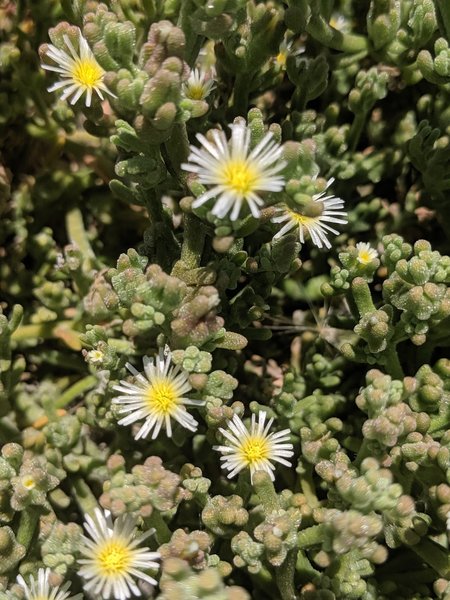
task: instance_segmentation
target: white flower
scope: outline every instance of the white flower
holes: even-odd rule
[[[205,100],[215,87],[215,83],[212,77],[208,76],[207,72],[199,69],[193,69],[187,81],[183,86],[183,93],[186,98],[193,100]]]
[[[65,582],[62,587],[50,585],[49,581],[50,569],[39,568],[36,581],[31,574],[28,585],[20,574],[17,577],[17,582],[24,590],[26,600],[67,600],[69,597],[69,592],[67,591],[70,586],[70,582]],[[70,597],[70,600],[77,600],[83,597],[80,593],[75,596]]]
[[[252,481],[255,472],[259,470],[266,471],[274,481],[273,471],[275,468],[271,461],[278,462],[287,466],[292,466],[286,458],[290,458],[293,454],[293,445],[287,442],[291,433],[290,429],[268,434],[273,421],[272,417],[265,426],[266,412],[260,410],[257,422],[255,413],[252,417],[250,432],[236,413],[228,424],[228,430],[221,428],[219,430],[231,445],[214,446],[213,449],[224,454],[221,458],[223,468],[229,471],[228,478],[232,477],[249,466]]]
[[[79,549],[85,558],[77,560],[82,566],[79,571],[80,576],[86,581],[84,587],[87,592],[105,600],[111,599],[122,600],[129,598],[133,595],[140,596],[141,593],[135,582],[135,578],[144,580],[152,585],[156,585],[157,581],[142,570],[157,569],[160,556],[159,552],[150,552],[147,547],[137,548],[140,543],[155,531],[151,529],[144,534],[136,535],[136,519],[130,515],[121,515],[113,522],[109,511],[103,511],[97,508],[94,512],[94,519],[86,514],[84,525],[89,537],[83,536],[84,545]]]
[[[328,180],[326,188],[323,192],[313,195],[311,199],[311,203],[303,209],[294,209],[284,204],[278,208],[276,216],[272,218],[272,222],[277,223],[285,223],[281,229],[275,234],[274,239],[277,239],[294,228],[298,228],[300,241],[304,244],[304,230],[308,233],[313,243],[320,248],[324,246],[331,249],[331,244],[328,239],[328,232],[338,235],[338,231],[326,223],[334,223],[347,224],[347,213],[341,210],[344,206],[344,201],[331,195],[325,196],[327,188],[333,183],[334,179],[332,178]]]
[[[357,257],[358,262],[364,265],[366,265],[370,263],[378,257],[378,253],[375,249],[371,248],[369,243],[360,242],[356,244],[356,248],[358,252]]]
[[[250,151],[250,130],[242,121],[231,125],[231,140],[227,142],[224,131],[212,130],[213,141],[209,141],[204,135],[196,134],[203,147],[199,149],[191,145],[191,152],[188,158],[189,162],[181,165],[184,170],[197,174],[200,183],[213,187],[198,197],[193,203],[194,209],[212,198],[216,198],[212,213],[221,219],[231,211],[230,220],[236,220],[244,203],[246,203],[254,217],[258,217],[260,213],[259,209],[264,203],[258,192],[276,192],[282,190],[284,183],[284,177],[277,174],[286,164],[280,160],[282,147],[272,139],[272,133],[268,132],[254,148]]]
[[[192,389],[188,381],[188,374],[178,366],[171,366],[171,355],[168,349],[164,357],[164,350],[160,349],[159,354],[155,359],[145,356],[143,360],[145,376],[137,371],[131,364],[127,363],[126,367],[136,378],[135,384],[122,380],[119,385],[115,385],[114,389],[125,394],[112,399],[114,404],[125,405],[119,409],[119,413],[129,413],[117,422],[122,425],[129,425],[144,418],[143,424],[136,435],[135,439],[145,438],[153,429],[152,440],[157,437],[162,427],[165,426],[167,436],[171,438],[172,432],[171,419],[175,420],[194,433],[199,423],[185,410],[185,405],[202,406],[204,401],[190,399],[183,396]]]
[[[97,349],[89,350],[86,354],[86,360],[94,364],[102,362],[104,358],[104,354],[101,350]]]
[[[45,54],[58,66],[41,63],[42,68],[60,74],[62,81],[57,82],[48,88],[48,92],[65,89],[60,99],[65,100],[71,97],[70,104],[75,104],[85,92],[86,94],[85,106],[90,106],[94,90],[103,101],[102,91],[114,97],[116,96],[109,91],[103,82],[104,71],[95,58],[80,30],[79,29],[78,54],[68,35],[63,35],[63,39],[70,53],[60,49],[50,43]]]
[[[287,41],[285,38],[280,44],[279,51],[274,60],[275,60],[276,65],[282,69],[285,69],[288,56],[297,56],[305,51],[305,47],[294,47],[294,40]]]

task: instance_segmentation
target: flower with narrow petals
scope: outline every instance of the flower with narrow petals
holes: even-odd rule
[[[288,466],[292,465],[287,459],[293,456],[293,445],[288,442],[291,431],[287,429],[274,433],[268,433],[273,422],[273,417],[265,423],[267,413],[260,410],[257,421],[256,414],[252,415],[250,432],[238,415],[234,415],[232,420],[228,424],[228,429],[218,428],[230,445],[213,446],[213,449],[222,453],[222,467],[228,471],[228,478],[232,477],[247,467],[250,469],[251,481],[255,472],[259,470],[266,471],[274,481],[273,472],[275,468],[272,461]]]
[[[216,86],[213,78],[209,76],[207,72],[199,69],[193,69],[190,74],[189,78],[183,86],[183,93],[184,97],[193,100],[205,100]]]
[[[145,438],[151,431],[153,440],[157,437],[163,425],[169,438],[172,434],[171,418],[194,433],[197,429],[198,423],[186,409],[184,405],[202,406],[204,401],[190,399],[184,396],[192,389],[188,381],[188,374],[178,366],[171,366],[171,354],[169,350],[160,349],[159,354],[155,359],[144,356],[143,361],[145,376],[137,371],[131,364],[127,363],[126,367],[136,378],[136,383],[130,383],[124,380],[120,381],[120,385],[115,385],[114,389],[124,394],[113,399],[113,403],[121,406],[117,412],[128,415],[117,421],[122,425],[129,425],[144,418],[144,422],[136,435],[135,439]]]
[[[200,183],[212,187],[195,199],[192,206],[196,208],[213,198],[217,199],[211,212],[221,219],[230,212],[230,220],[237,220],[243,205],[247,204],[253,216],[257,218],[261,214],[259,209],[264,203],[259,192],[276,192],[283,189],[285,179],[279,173],[286,164],[280,160],[282,147],[272,139],[272,133],[268,132],[251,151],[250,146],[251,137],[249,128],[242,121],[231,124],[231,139],[228,143],[224,131],[212,130],[212,142],[200,133],[196,135],[203,147],[199,149],[192,145],[188,163],[181,164],[183,169],[196,174]]]
[[[369,243],[360,242],[356,244],[356,248],[358,252],[357,257],[357,261],[362,264],[366,265],[370,263],[378,257],[378,253],[373,247],[372,249]]]
[[[86,516],[84,525],[89,537],[83,536],[84,545],[80,549],[81,553],[85,558],[77,560],[81,566],[79,573],[85,581],[84,588],[88,593],[92,593],[96,598],[122,600],[129,598],[133,595],[140,597],[141,593],[134,579],[141,579],[153,585],[157,583],[155,579],[144,572],[148,569],[156,569],[160,566],[156,562],[160,557],[159,552],[150,552],[147,547],[137,548],[145,538],[154,533],[153,529],[141,535],[136,535],[136,519],[130,515],[121,515],[113,522],[109,511],[103,511],[97,508],[94,512],[94,517]]]
[[[50,569],[39,568],[36,581],[31,574],[28,585],[20,574],[17,577],[17,582],[22,588],[24,592],[26,600],[78,600],[82,598],[82,594],[78,594],[69,598],[69,594],[68,590],[70,586],[70,582],[66,582],[60,587],[49,584]]]
[[[78,43],[78,54],[68,35],[64,35],[63,39],[68,49],[69,53],[51,44],[46,47],[45,55],[55,64],[41,63],[43,69],[56,72],[60,75],[62,80],[57,82],[47,89],[49,91],[64,90],[61,99],[65,100],[71,97],[70,104],[75,104],[85,92],[86,96],[85,105],[90,107],[93,93],[96,92],[100,99],[104,99],[102,92],[115,96],[103,83],[104,71],[95,58],[86,40],[78,29],[79,36]]]
[[[305,51],[305,47],[294,47],[294,40],[287,41],[285,38],[279,45],[279,53],[275,56],[274,61],[279,68],[283,70],[286,68],[286,64],[288,56],[297,56]]]
[[[277,214],[272,218],[272,222],[277,223],[284,223],[283,227],[274,235],[275,240],[293,229],[297,228],[299,232],[300,243],[304,243],[304,232],[306,231],[315,245],[320,248],[331,248],[331,244],[328,238],[329,232],[338,235],[338,231],[326,223],[334,223],[347,224],[347,213],[342,210],[344,206],[344,201],[331,195],[326,196],[326,191],[335,179],[328,180],[326,188],[323,192],[313,195],[310,203],[302,208],[295,209],[285,204],[278,207]]]

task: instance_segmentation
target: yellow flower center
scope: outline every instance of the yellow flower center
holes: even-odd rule
[[[248,437],[241,445],[240,450],[242,460],[246,462],[247,465],[252,465],[262,460],[269,458],[270,452],[270,448],[266,438],[257,435]]]
[[[87,355],[90,360],[95,363],[96,362],[100,362],[103,360],[104,356],[103,352],[99,350],[90,350]]]
[[[147,392],[147,403],[152,412],[162,416],[170,415],[179,402],[179,397],[172,381],[164,377],[161,377],[153,381]]]
[[[234,191],[244,196],[256,189],[258,178],[258,174],[255,169],[244,160],[234,160],[225,165],[223,169],[223,175],[224,185],[230,188]]]
[[[31,490],[35,488],[36,484],[36,482],[33,477],[29,476],[25,476],[22,480],[22,484],[27,490]]]
[[[371,254],[369,250],[360,250],[358,254],[358,261],[363,264],[367,264],[371,262],[372,258]]]
[[[86,58],[82,60],[78,59],[75,63],[72,73],[72,77],[76,83],[87,88],[94,88],[101,82],[103,75],[103,71],[94,58]]]
[[[276,60],[277,64],[283,67],[286,65],[287,57],[287,53],[285,52],[279,52],[277,56],[276,55]]]
[[[132,560],[132,554],[128,546],[124,544],[121,540],[112,540],[106,542],[98,549],[96,557],[96,565],[101,575],[107,577],[121,575],[128,573]]]
[[[205,97],[205,90],[203,85],[201,84],[191,84],[187,89],[187,90],[186,94],[187,98],[194,100],[203,100]]]
[[[312,217],[305,215],[299,213],[294,210],[287,208],[287,212],[293,221],[294,221],[299,225],[305,225],[310,224],[317,221],[316,217]]]

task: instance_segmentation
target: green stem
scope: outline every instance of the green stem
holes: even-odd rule
[[[55,337],[54,333],[56,328],[58,327],[71,329],[73,325],[73,321],[53,321],[53,322],[33,324],[24,325],[17,328],[11,336],[13,340],[19,342],[38,338],[49,339]]]
[[[268,474],[264,471],[257,471],[253,477],[253,484],[256,493],[260,500],[266,515],[268,515],[279,508],[279,502],[273,483]]]
[[[359,313],[361,317],[369,312],[374,312],[376,308],[373,302],[371,294],[370,289],[367,283],[364,279],[360,277],[356,277],[352,283],[352,287],[353,297],[357,306]]]
[[[250,73],[244,72],[236,74],[235,84],[233,94],[233,112],[234,116],[241,116],[245,117],[247,114],[249,98],[251,77]]]
[[[318,499],[316,495],[315,488],[312,475],[312,467],[308,466],[306,471],[301,475],[300,482],[301,489],[307,501],[309,507],[314,508],[318,507],[319,503]]]
[[[348,136],[348,146],[350,152],[354,152],[357,147],[363,130],[365,125],[368,112],[360,112],[355,114]]]
[[[90,488],[83,478],[75,476],[71,478],[72,484],[72,492],[79,507],[83,513],[93,513],[95,508],[98,508],[98,503],[95,497]]]
[[[363,51],[368,52],[368,41],[365,36],[352,34],[344,34],[329,25],[319,13],[312,14],[306,29],[309,34],[320,42],[325,46],[341,51],[351,53],[359,52]]]
[[[193,68],[204,38],[198,35],[191,26],[192,13],[196,10],[196,7],[192,1],[188,0],[183,0],[180,6],[180,10],[177,25],[182,29],[186,39],[185,50],[184,55],[187,63]]]
[[[428,434],[432,434],[437,432],[441,430],[447,430],[450,426],[450,418],[448,414],[443,415],[436,415],[431,418],[430,426],[427,432]]]
[[[314,568],[311,563],[302,550],[298,550],[297,555],[296,565],[295,569],[300,579],[304,582],[310,582],[316,578],[320,578],[321,573]]]
[[[186,178],[186,173],[181,169],[181,164],[187,161],[190,151],[189,146],[189,142],[185,123],[176,123],[173,127],[170,137],[165,143],[165,147],[170,164],[173,171],[184,185]]]
[[[450,556],[447,550],[435,542],[429,539],[422,539],[420,543],[410,547],[418,556],[438,573],[441,577],[448,578],[450,577]]]
[[[365,458],[370,455],[370,442],[367,438],[363,438],[363,440],[360,447],[357,455],[354,462],[356,466],[359,466],[364,459]]]
[[[68,405],[73,400],[77,397],[81,395],[88,390],[94,387],[97,382],[97,378],[92,375],[84,378],[78,381],[67,389],[55,402],[55,408],[62,408]]]
[[[150,527],[155,529],[155,533],[156,539],[159,545],[166,543],[171,539],[172,533],[168,526],[162,517],[160,512],[154,508],[150,516],[144,519],[146,526]]]
[[[183,263],[183,266],[187,269],[195,269],[200,265],[201,257],[203,252],[205,237],[205,232],[201,222],[195,215],[187,213],[184,216],[184,234],[180,258]]]
[[[450,3],[446,0],[435,0],[435,4],[437,5],[442,21],[445,30],[447,40],[450,38]]]
[[[283,563],[275,570],[275,578],[280,594],[282,600],[295,600],[296,596],[294,583],[294,579],[296,562],[296,550],[291,550],[287,555]]]
[[[88,269],[93,267],[95,256],[88,238],[84,225],[82,214],[79,208],[75,207],[68,211],[66,215],[66,228],[68,237],[71,243],[75,244],[82,254],[86,261]]]
[[[298,544],[298,548],[301,549],[320,544],[324,540],[325,527],[322,523],[308,528],[303,530],[299,532],[297,538]]]
[[[404,379],[404,373],[399,359],[397,350],[395,345],[389,344],[384,353],[385,361],[385,366],[388,374],[395,379],[400,380]]]
[[[40,511],[35,507],[29,507],[22,511],[20,519],[18,531],[16,537],[18,543],[24,546],[27,551],[29,548],[39,521]]]

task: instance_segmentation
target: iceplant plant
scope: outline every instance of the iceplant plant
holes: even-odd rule
[[[331,243],[328,238],[329,232],[338,236],[339,232],[327,223],[347,224],[347,213],[342,210],[344,206],[344,201],[332,195],[326,195],[327,190],[333,182],[335,178],[331,178],[327,182],[325,190],[312,196],[310,200],[303,207],[294,208],[285,204],[277,206],[277,212],[271,221],[277,224],[284,223],[281,228],[274,236],[275,240],[294,229],[298,230],[300,242],[303,244],[305,240],[305,232],[308,233],[314,245],[320,248],[326,247],[327,249],[331,248]]]
[[[68,590],[71,584],[68,581],[61,586],[55,586],[49,582],[50,573],[50,569],[39,568],[37,575],[37,579],[35,579],[33,575],[29,575],[28,584],[21,575],[17,575],[17,583],[22,589],[26,600],[82,600],[82,594],[78,594],[74,596],[70,596]]]
[[[119,406],[118,413],[127,415],[117,422],[121,425],[129,425],[137,421],[144,420],[134,439],[146,438],[151,432],[151,438],[155,439],[163,426],[169,438],[172,434],[171,418],[185,428],[193,432],[197,431],[198,421],[186,410],[185,405],[202,406],[204,401],[192,399],[185,396],[192,388],[188,380],[188,373],[182,370],[180,366],[171,365],[171,353],[167,345],[165,349],[160,348],[159,353],[155,358],[143,357],[144,375],[128,362],[125,367],[135,376],[135,384],[122,379],[119,385],[114,385],[113,389],[123,394],[114,398],[112,403]]]
[[[249,431],[239,416],[235,414],[228,423],[228,429],[218,428],[228,444],[215,446],[212,448],[221,453],[222,468],[228,471],[227,477],[231,478],[244,469],[249,468],[252,483],[254,473],[259,470],[266,471],[273,482],[275,467],[272,462],[277,462],[289,467],[293,465],[287,459],[293,457],[293,445],[288,442],[291,433],[290,429],[269,433],[273,421],[273,417],[266,422],[267,412],[259,411],[258,416],[252,415],[250,430]]]
[[[63,39],[68,51],[58,48],[52,44],[44,46],[43,54],[56,64],[41,63],[42,68],[49,71],[53,71],[59,74],[62,80],[55,83],[48,88],[49,92],[64,90],[60,100],[70,99],[70,104],[74,104],[86,93],[85,103],[88,108],[91,104],[94,91],[103,101],[104,97],[102,91],[113,97],[117,97],[106,87],[103,81],[105,72],[95,58],[86,40],[80,30],[76,27],[78,35],[78,53],[76,50],[68,34],[63,35]]]
[[[255,218],[260,217],[260,209],[265,203],[260,194],[264,192],[280,192],[284,186],[284,178],[280,173],[286,163],[281,160],[282,148],[273,138],[273,134],[269,131],[255,147],[251,149],[251,131],[240,118],[230,125],[232,138],[228,141],[224,132],[216,129],[210,131],[211,139],[207,139],[204,135],[200,134],[196,136],[202,147],[201,148],[191,145],[187,163],[182,164],[183,170],[196,174],[199,182],[210,188],[194,200],[192,205],[194,209],[213,199],[212,214],[223,219],[228,213],[232,221],[237,220],[243,207],[247,206]]]
[[[154,528],[142,534],[136,534],[136,520],[131,514],[121,515],[113,522],[110,512],[96,508],[93,517],[86,515],[84,525],[89,537],[84,536],[80,551],[83,557],[77,561],[81,566],[78,574],[85,580],[84,589],[98,598],[120,600],[141,595],[140,589],[136,584],[135,579],[139,579],[156,586],[156,580],[144,571],[148,569],[158,569],[160,556],[159,552],[150,552],[148,547],[137,548],[146,538],[154,533]]]

